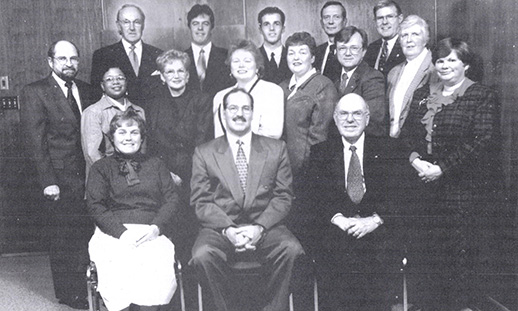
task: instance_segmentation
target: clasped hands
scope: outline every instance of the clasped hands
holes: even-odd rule
[[[229,227],[224,230],[224,234],[227,238],[234,246],[236,252],[243,252],[249,250],[256,250],[256,246],[263,234],[264,228],[259,225],[247,225],[239,227]]]
[[[135,228],[135,227],[127,229],[120,237],[119,240],[132,247],[137,247],[145,242],[153,240],[157,238],[160,234],[159,228],[155,225],[151,225],[149,226],[141,227]]]
[[[418,176],[426,183],[431,182],[436,180],[442,176],[442,171],[440,167],[441,166],[436,165],[424,160],[419,159],[421,158],[416,158],[411,163],[414,168],[418,172]]]
[[[371,217],[346,217],[340,214],[332,218],[331,222],[349,235],[350,235],[359,239],[372,232],[379,226]]]

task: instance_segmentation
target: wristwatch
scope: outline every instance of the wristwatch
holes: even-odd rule
[[[377,224],[378,226],[383,224],[384,222],[379,216],[379,215],[375,213],[375,214],[372,215],[372,218],[373,222]]]

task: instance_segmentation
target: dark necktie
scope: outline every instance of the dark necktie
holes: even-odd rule
[[[322,74],[326,76],[329,76],[335,55],[335,52],[336,46],[333,44],[329,46],[329,51],[326,62],[325,67],[322,71]]]
[[[130,47],[129,58],[133,69],[136,76],[138,76],[139,71],[139,67],[138,58],[135,51],[135,45],[131,45]]]
[[[351,153],[351,157],[348,170],[347,179],[347,192],[352,202],[356,203],[356,204],[360,203],[362,199],[364,194],[363,183],[363,179],[360,162],[359,158],[356,152],[356,147],[352,145],[350,147]]]
[[[200,52],[196,67],[201,89],[203,89],[203,84],[206,74],[206,65],[205,52],[202,48],[200,51]]]
[[[383,40],[382,48],[381,50],[381,54],[378,63],[378,70],[382,72],[384,71],[384,68],[388,54],[388,44],[386,40]]]
[[[79,107],[75,98],[73,95],[72,89],[73,83],[72,81],[67,81],[65,84],[68,90],[67,93],[67,100],[77,120],[81,120],[81,113],[79,109]]]
[[[345,90],[347,86],[348,78],[348,77],[347,73],[343,73],[340,85],[340,95],[345,95]]]
[[[242,147],[243,143],[242,141],[238,140],[237,143],[239,145],[236,157],[236,167],[238,172],[240,184],[244,194],[245,192],[246,194],[246,186],[247,178],[248,166],[244,152]]]
[[[270,66],[271,68],[277,70],[278,68],[277,64],[275,60],[275,55],[272,51],[270,58],[270,62],[269,60]]]

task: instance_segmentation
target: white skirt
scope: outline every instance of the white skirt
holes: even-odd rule
[[[146,242],[137,247],[132,247],[111,236],[104,233],[97,227],[89,243],[89,252],[91,260],[95,262],[98,274],[98,289],[108,310],[121,310],[128,307],[131,303],[143,306],[165,305],[169,303],[177,287],[174,265],[174,258],[175,252],[173,243],[169,239],[162,235],[154,240]],[[125,224],[126,228],[148,226],[139,224]]]

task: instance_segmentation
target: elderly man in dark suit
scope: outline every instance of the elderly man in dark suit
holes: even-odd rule
[[[264,43],[259,49],[260,52],[264,59],[264,71],[262,77],[262,79],[278,84],[281,82],[290,78],[292,74],[288,67],[286,58],[287,54],[287,50],[282,44],[282,35],[285,30],[285,13],[277,7],[267,7],[260,11],[258,15],[259,29],[263,37]]]
[[[334,120],[340,135],[311,147],[310,162],[307,177],[307,207],[312,213],[312,217],[307,220],[308,236],[308,248],[315,258],[319,272],[319,293],[324,310],[363,310],[368,311],[391,310],[386,300],[389,295],[385,271],[386,266],[391,263],[385,251],[390,244],[390,234],[387,232],[391,226],[391,218],[386,216],[391,212],[386,203],[386,178],[387,154],[384,149],[383,138],[368,136],[364,131],[369,122],[369,112],[368,105],[359,95],[350,93],[342,97],[335,108]]]
[[[328,42],[322,44],[318,46],[315,52],[315,56],[314,67],[318,70],[332,81],[336,81],[340,76],[341,67],[336,55],[336,47],[334,39],[335,35],[343,29],[347,24],[347,14],[344,5],[338,1],[327,1],[323,6],[320,13],[321,20],[320,20],[322,28],[328,37]]]
[[[382,72],[386,77],[393,67],[405,61],[405,57],[402,50],[399,40],[399,26],[403,19],[403,15],[400,7],[395,1],[389,0],[380,0],[375,6],[373,10],[377,31],[382,37],[369,45],[364,60],[372,67]]]
[[[144,13],[138,6],[131,4],[125,4],[119,10],[117,14],[117,26],[122,39],[116,43],[99,49],[94,52],[92,60],[91,83],[96,86],[101,84],[104,73],[110,68],[117,67],[121,69],[127,78],[127,96],[130,101],[143,107],[145,106],[145,100],[152,96],[152,88],[159,84],[159,78],[150,76],[156,69],[155,59],[163,52],[160,49],[145,43],[141,40],[145,24],[145,17]],[[102,91],[99,87],[99,95]]]
[[[385,80],[382,73],[370,67],[363,61],[367,46],[368,40],[366,32],[353,26],[348,26],[338,33],[335,38],[337,49],[337,56],[342,68],[341,78],[335,83],[341,96],[352,93],[358,94],[367,102],[370,112],[370,120],[369,125],[366,129],[366,133],[377,136],[385,136],[387,131],[388,122],[387,109],[385,102]]]
[[[59,302],[78,309],[87,309],[84,273],[88,263],[87,244],[93,230],[93,223],[88,219],[84,199],[85,163],[81,148],[80,128],[81,111],[92,102],[90,85],[75,78],[78,71],[79,59],[79,51],[73,43],[66,41],[57,41],[50,46],[47,60],[52,72],[48,77],[25,86],[21,93],[21,120],[27,153],[31,156],[36,166],[40,183],[49,213],[50,260],[55,292]]]
[[[251,257],[269,267],[268,281],[262,297],[267,301],[263,309],[283,311],[288,309],[289,287],[295,260],[305,253],[299,242],[282,222],[290,210],[293,197],[291,187],[292,178],[285,142],[253,134],[250,127],[253,114],[253,98],[245,91],[239,88],[230,91],[223,99],[224,117],[227,127],[227,134],[196,148],[193,158],[193,175],[191,181],[191,202],[202,227],[192,251],[192,263],[197,271],[203,285],[209,288],[214,298],[217,310],[229,310],[229,299],[241,285],[231,278],[228,264],[243,255]]]
[[[203,91],[212,97],[219,91],[231,86],[234,82],[230,75],[230,70],[225,62],[227,58],[227,50],[216,46],[211,42],[212,36],[212,31],[215,25],[215,20],[213,11],[207,4],[195,4],[188,13],[187,18],[187,24],[190,30],[191,38],[191,47],[184,51],[189,55],[192,65],[189,70],[190,78],[187,86],[188,90]]]

